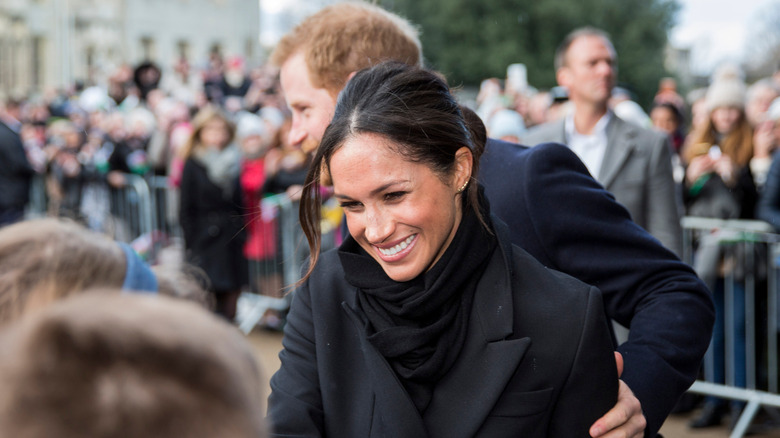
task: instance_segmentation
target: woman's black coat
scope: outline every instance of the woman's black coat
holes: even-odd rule
[[[210,290],[221,292],[238,290],[245,282],[247,274],[247,263],[243,255],[243,246],[245,241],[244,224],[244,216],[246,212],[242,207],[242,200],[238,177],[231,198],[227,200],[223,195],[222,189],[209,179],[206,169],[192,158],[185,161],[180,188],[180,222],[183,232],[185,244],[185,260],[204,270],[211,284]]]
[[[436,385],[429,407],[422,416],[387,362],[367,340],[355,310],[356,289],[347,283],[336,251],[324,253],[312,276],[294,295],[280,355],[282,368],[272,377],[269,416],[275,436],[384,437],[587,437],[589,426],[616,404],[618,383],[613,348],[599,291],[566,275],[545,268],[519,247],[509,245],[503,223],[494,218],[500,243],[478,283],[465,344],[456,364]]]

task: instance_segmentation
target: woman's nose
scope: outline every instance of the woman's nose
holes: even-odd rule
[[[394,228],[393,221],[386,217],[378,211],[374,211],[370,212],[367,212],[365,235],[367,240],[372,244],[380,244],[388,239],[393,234]]]

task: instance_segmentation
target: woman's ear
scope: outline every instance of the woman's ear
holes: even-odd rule
[[[473,163],[473,155],[471,151],[468,147],[462,147],[456,151],[455,158],[455,164],[454,187],[457,189],[465,186],[471,180]]]

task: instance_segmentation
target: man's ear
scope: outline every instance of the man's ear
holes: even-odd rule
[[[570,78],[570,75],[567,67],[563,67],[559,68],[556,72],[556,78],[557,84],[561,86],[568,87]]]
[[[357,71],[354,71],[350,73],[347,78],[347,82],[349,82],[349,80],[350,80],[356,75]]]

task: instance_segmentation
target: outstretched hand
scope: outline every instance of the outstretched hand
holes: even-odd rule
[[[646,424],[646,420],[643,415],[640,402],[633,394],[629,387],[621,380],[619,380],[619,388],[617,404],[609,411],[592,425],[589,432],[592,438],[617,438],[621,437],[638,438],[642,438]],[[618,378],[622,375],[623,369],[623,360],[622,356],[619,352],[615,352],[615,357],[618,374]]]

